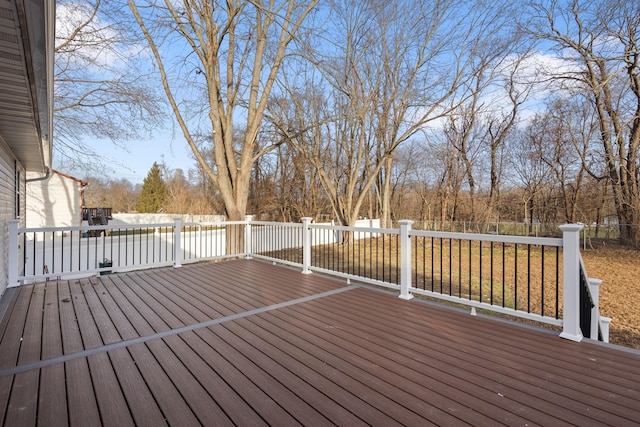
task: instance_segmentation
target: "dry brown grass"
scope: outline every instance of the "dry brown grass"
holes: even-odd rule
[[[413,256],[412,265],[414,270],[412,280],[415,287],[435,292],[483,302],[552,317],[561,316],[561,308],[556,303],[556,285],[561,274],[561,262],[555,249],[547,247],[544,251],[539,247],[496,243],[483,243],[444,239],[415,238],[412,247]],[[362,239],[349,244],[333,244],[314,247],[313,265],[341,272],[397,284],[399,271],[398,236],[386,236],[370,239]],[[561,292],[559,288],[557,299],[561,299]]]
[[[597,249],[583,251],[583,257],[589,276],[603,280],[600,290],[600,313],[613,319],[610,330],[610,342],[633,348],[640,349],[640,251],[631,249]]]

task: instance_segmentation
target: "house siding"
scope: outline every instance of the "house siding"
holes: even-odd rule
[[[26,218],[27,227],[32,228],[72,226],[82,226],[82,217],[80,193],[80,182],[53,171],[49,179],[27,183]]]
[[[8,282],[8,221],[16,218],[16,214],[19,214],[20,226],[25,226],[26,193],[25,172],[20,163],[17,162],[11,151],[0,137],[0,232],[2,235],[2,243],[0,246],[0,295],[2,295],[6,289]],[[19,173],[19,196],[20,209],[16,211],[16,167]]]

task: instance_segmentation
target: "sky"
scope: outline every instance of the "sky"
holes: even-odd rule
[[[174,136],[170,130],[159,130],[151,139],[135,140],[120,142],[124,147],[116,146],[111,140],[97,140],[89,136],[84,137],[81,143],[104,156],[92,165],[83,165],[77,166],[61,165],[54,156],[53,168],[80,179],[95,177],[116,180],[126,179],[134,184],[141,184],[155,161],[159,164],[164,162],[170,170],[182,169],[187,177],[189,169],[195,168],[196,162],[186,141],[180,136]]]
[[[195,161],[187,144],[180,131],[174,131],[169,122],[165,129],[159,129],[154,132],[153,138],[141,140],[124,141],[120,142],[125,148],[118,146],[107,140],[96,140],[91,136],[85,136],[82,143],[104,156],[100,161],[98,170],[94,170],[66,168],[54,164],[54,168],[60,168],[61,171],[83,179],[89,176],[96,176],[118,180],[126,179],[135,184],[142,183],[154,162],[163,163],[170,169],[182,169],[186,176],[189,170],[195,167]],[[70,13],[80,13],[73,9],[65,15],[65,8],[61,6],[58,9],[58,31],[62,31],[67,27],[67,31],[72,31],[73,27]],[[531,64],[527,64],[523,69],[528,70],[537,68],[541,63],[555,68],[554,57],[546,54],[539,54],[531,59]],[[493,94],[489,102],[500,109],[500,94]],[[115,61],[114,57],[102,58],[105,62]],[[545,91],[537,90],[537,96],[542,95]],[[104,51],[100,50],[96,55],[104,55]]]
[[[186,175],[188,170],[196,165],[187,143],[179,130],[175,131],[172,125],[172,116],[168,115],[165,126],[153,131],[151,138],[147,139],[118,141],[117,145],[107,139],[97,139],[91,134],[81,136],[81,147],[85,147],[87,152],[95,152],[103,157],[95,161],[74,168],[71,162],[61,163],[55,149],[56,143],[54,134],[54,151],[53,168],[81,179],[93,176],[118,180],[124,178],[135,184],[142,183],[154,162],[164,162],[169,169],[183,169]],[[96,40],[95,46],[90,43],[82,47],[82,51],[77,54],[64,54],[60,56],[63,68],[68,65],[67,61],[71,61],[72,66],[82,70],[73,77],[101,80],[104,73],[108,73],[110,69],[122,69],[129,70],[129,65],[125,60],[130,56],[128,51],[137,52],[143,49],[137,45],[121,44],[108,45],[105,49],[101,40],[118,40],[122,37],[115,32],[109,21],[105,21],[101,15],[93,18],[80,39],[89,41]],[[59,2],[56,11],[56,29],[57,37],[56,44],[64,43],[71,33],[88,20],[92,13],[91,4],[72,0]]]
[[[186,142],[183,138],[171,135],[170,130],[156,135],[153,139],[124,142],[126,150],[116,146],[110,141],[94,141],[88,138],[84,141],[87,145],[91,145],[97,151],[104,155],[104,169],[100,171],[91,171],[81,170],[63,171],[79,178],[83,178],[87,175],[92,176],[99,176],[103,172],[107,173],[105,178],[110,178],[115,180],[126,179],[135,184],[141,184],[151,168],[154,162],[160,163],[164,162],[169,169],[183,169],[186,176],[189,169],[194,168],[196,163]]]

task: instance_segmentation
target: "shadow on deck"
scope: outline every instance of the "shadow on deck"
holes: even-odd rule
[[[339,281],[257,261],[238,260],[190,265],[179,269],[165,268],[24,286],[4,295],[7,310],[0,324],[0,419],[6,425],[235,425],[463,425],[629,425],[640,422],[640,352],[588,341],[577,343],[561,339],[556,333],[478,316],[419,300],[403,301],[393,295],[362,286],[348,286]]]

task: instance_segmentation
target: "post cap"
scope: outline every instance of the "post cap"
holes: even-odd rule
[[[564,224],[559,226],[560,229],[564,232],[576,232],[581,230],[584,228],[584,224]]]

